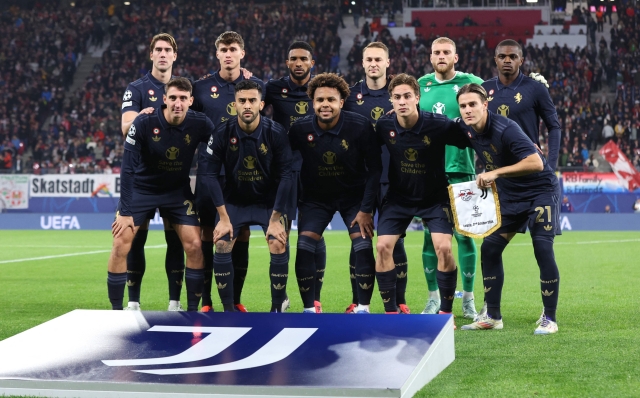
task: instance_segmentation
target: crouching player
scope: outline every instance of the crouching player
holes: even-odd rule
[[[288,224],[285,210],[291,187],[291,152],[286,132],[280,124],[259,116],[264,106],[262,99],[262,86],[250,80],[244,80],[235,85],[235,109],[238,116],[219,125],[208,144],[205,156],[212,174],[203,175],[204,182],[218,211],[218,220],[214,230],[214,242],[216,249],[214,260],[214,276],[225,313],[234,311],[234,270],[231,253],[240,228],[259,224],[265,232],[270,252],[271,312],[281,312],[287,308],[286,287],[288,275],[288,257],[285,251],[287,242],[286,228]],[[223,190],[219,183],[219,174],[223,164],[226,174],[226,182]]]
[[[486,172],[477,176],[477,187],[486,188],[495,180],[499,196],[502,225],[497,231],[485,238],[481,248],[481,259],[486,307],[486,312],[482,311],[474,323],[463,326],[462,330],[503,329],[503,324],[500,309],[501,296],[504,280],[502,253],[511,239],[526,226],[530,231],[535,255],[540,271],[541,292],[544,309],[534,334],[551,334],[557,332],[556,313],[559,290],[559,271],[555,261],[553,245],[558,219],[557,208],[557,178],[539,150],[515,122],[488,111],[487,93],[483,87],[477,84],[467,84],[458,91],[457,99],[470,144],[485,164]]]
[[[175,228],[186,253],[186,286],[189,311],[197,311],[204,281],[203,264],[200,240],[200,229],[190,185],[189,173],[195,151],[200,142],[206,142],[213,133],[214,127],[211,121],[203,114],[188,110],[193,101],[191,84],[186,78],[174,78],[166,84],[163,106],[150,114],[141,114],[136,117],[127,134],[121,174],[121,196],[115,221],[112,226],[113,245],[108,264],[108,295],[114,310],[121,310],[127,275],[126,259],[134,237],[140,226],[153,216],[158,207],[163,218],[167,218]]]

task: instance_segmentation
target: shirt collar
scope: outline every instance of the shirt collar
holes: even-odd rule
[[[308,87],[308,83],[316,76],[314,75],[310,75],[310,79],[303,85],[298,85],[289,77],[291,76],[286,76],[285,79],[291,91],[302,91],[306,92]]]
[[[235,85],[244,80],[244,77],[242,73],[240,73],[239,78],[231,82],[227,81],[221,77],[220,72],[221,71],[216,71],[218,72],[214,73],[213,77],[216,81],[217,82],[219,87],[224,87],[231,84]]]
[[[410,132],[415,134],[419,134],[422,129],[423,123],[424,123],[424,119],[422,111],[419,111],[419,117],[415,125],[409,129],[407,130],[399,125],[397,115],[394,121],[395,127],[398,133],[399,134],[407,132]]]
[[[522,82],[525,75],[520,71],[520,73],[516,80],[508,86],[503,85],[500,80],[499,77],[496,77],[496,88],[499,90],[507,88],[509,89],[516,90],[517,88]]]
[[[318,117],[314,113],[312,125],[317,136],[321,136],[326,133],[332,134],[337,136],[340,132],[344,123],[344,116],[341,110],[338,122],[334,127],[326,131],[320,128],[318,124]]]
[[[386,95],[388,96],[388,86],[389,82],[387,81],[385,85],[382,89],[376,90],[370,90],[367,85],[366,83],[366,79],[361,80],[361,92],[363,96],[368,95],[374,97],[380,97]]]
[[[258,126],[254,132],[252,134],[248,134],[242,130],[237,122],[236,123],[236,135],[237,133],[239,139],[241,140],[247,138],[253,139],[257,142],[260,138],[262,133],[263,127],[263,123],[262,118],[261,116],[260,121],[260,122]]]
[[[156,112],[158,113],[158,118],[163,129],[176,129],[180,131],[183,131],[186,124],[186,122],[188,115],[188,110],[186,116],[182,123],[178,125],[171,125],[166,119],[164,115],[163,110],[167,108],[167,104],[163,104],[160,108],[158,108]]]
[[[476,132],[471,126],[467,126],[473,131],[474,136],[487,137],[491,136],[490,135],[491,129],[492,128],[493,118],[497,115],[487,109],[487,120],[484,128],[482,132],[480,133]]]

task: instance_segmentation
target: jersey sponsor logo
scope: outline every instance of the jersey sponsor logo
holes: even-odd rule
[[[438,114],[444,114],[446,108],[444,103],[438,102],[432,106],[432,112]]]
[[[341,146],[345,151],[349,149],[349,145],[347,141],[343,139],[341,143]]]
[[[256,158],[250,155],[243,159],[243,164],[245,168],[251,170],[255,168],[255,166]]]
[[[308,111],[309,106],[308,102],[304,101],[299,101],[295,106],[295,111],[299,114],[306,114]]]
[[[260,152],[264,155],[267,155],[268,151],[268,150],[267,146],[263,143],[262,143],[259,148]]]
[[[362,93],[358,93],[356,96],[357,101],[355,102],[359,105],[360,105],[364,104],[363,97]]]
[[[126,90],[123,96],[123,101],[129,101],[132,97],[132,92],[130,90]]]
[[[179,148],[173,146],[166,150],[165,155],[169,160],[176,160],[179,155]]]
[[[522,96],[520,93],[518,93],[514,96],[515,102],[519,104],[521,101],[523,97]]]
[[[149,100],[153,102],[157,101],[157,97],[154,96],[155,93],[154,90],[150,90],[152,89],[148,90],[148,93],[150,97],[149,96]]]
[[[493,161],[492,157],[487,151],[483,151],[483,155],[487,162],[489,163],[493,163]]]
[[[228,104],[226,108],[227,113],[232,116],[237,116],[237,112],[235,106],[235,102],[232,102]]]
[[[212,94],[210,96],[215,99],[219,97],[219,94],[217,93],[218,89],[217,86],[212,86],[210,89],[210,90]]]
[[[497,113],[501,116],[508,117],[509,113],[509,106],[502,104],[497,109]]]
[[[336,161],[336,155],[334,152],[328,151],[324,153],[322,157],[323,160],[326,164],[331,165],[335,163]]]
[[[134,137],[136,133],[136,129],[134,124],[133,123],[130,127],[130,129],[128,131],[128,136],[130,137]]]
[[[123,109],[127,107],[132,106],[132,101],[125,101],[127,102],[123,102],[122,106],[122,110]]]
[[[374,107],[371,111],[371,115],[372,119],[377,121],[384,113],[384,109],[380,107]]]
[[[416,161],[418,158],[418,153],[415,149],[411,148],[405,150],[404,153],[405,158],[410,161]]]

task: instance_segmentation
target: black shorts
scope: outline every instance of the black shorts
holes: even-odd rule
[[[522,201],[500,201],[500,209],[502,221],[501,227],[494,234],[508,233],[512,232],[523,233],[529,228],[532,237],[537,236],[553,236],[557,235],[557,230],[561,227],[559,217],[558,197],[556,192],[551,192],[538,195],[538,197],[532,200]]]
[[[313,232],[322,235],[324,231],[331,221],[335,213],[339,212],[348,230],[349,234],[354,233],[360,233],[360,228],[357,224],[352,227],[350,225],[357,215],[360,210],[362,198],[348,198],[346,199],[341,199],[329,202],[307,201],[301,201],[298,205],[299,214],[298,227],[298,232]]]
[[[287,206],[285,211],[289,218],[289,220],[297,220],[297,212],[298,202],[302,191],[301,186],[300,175],[300,171],[293,170],[291,176],[292,180],[290,194],[288,199]]]
[[[262,227],[264,233],[266,233],[273,210],[273,208],[259,205],[248,205],[244,206],[240,205],[235,205],[227,203],[225,206],[226,210],[233,228],[233,234],[234,238],[238,238],[241,228],[256,225]],[[286,231],[288,228],[288,217],[286,214],[281,214],[280,221]],[[231,240],[228,234],[220,239],[227,241]],[[219,218],[217,215],[215,222],[219,222]]]
[[[135,226],[140,226],[146,223],[146,220],[154,218],[156,209],[159,209],[161,217],[167,220],[173,225],[182,225],[199,226],[197,211],[194,200],[194,196],[189,185],[184,188],[160,194],[152,193],[154,194],[134,191],[130,208],[133,218]],[[116,214],[119,214],[121,206],[119,201]]]
[[[202,178],[197,177],[195,187],[195,201],[201,226],[209,227],[213,228],[215,225],[217,213],[216,207],[201,179]],[[222,189],[224,188],[225,177],[220,175],[218,180]]]
[[[429,229],[431,233],[442,233],[452,235],[453,229],[452,214],[449,202],[442,202],[429,207],[412,207],[398,204],[388,200],[385,200],[380,211],[377,229],[379,236],[384,235],[400,235],[404,234],[414,217],[420,217]]]

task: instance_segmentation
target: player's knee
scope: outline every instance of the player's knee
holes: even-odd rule
[[[549,255],[553,256],[554,251],[553,247],[554,241],[554,236],[534,236],[532,240],[534,250],[534,254],[538,259],[544,257],[548,257]]]
[[[119,258],[126,258],[131,248],[131,240],[125,239],[120,237],[118,238],[114,238],[112,248],[112,256]]]
[[[394,247],[395,246],[393,241],[392,240],[382,239],[379,238],[377,243],[376,244],[376,252],[377,252],[379,256],[392,256]],[[354,246],[354,251],[356,251],[355,248]]]
[[[280,242],[279,240],[275,239],[269,239],[268,244],[270,253],[273,254],[280,254],[285,253],[286,249],[285,245]]]
[[[216,253],[231,253],[233,246],[232,242],[220,240],[216,243]]]
[[[194,257],[192,256],[202,255],[201,240],[199,239],[194,238],[192,239],[186,239],[182,242],[183,246],[185,252],[188,257]]]
[[[481,246],[481,256],[483,260],[500,260],[502,253],[507,246],[508,242],[505,238],[499,235],[491,235],[485,238]]]
[[[437,242],[434,242],[434,246],[436,254],[438,258],[447,258],[452,256],[452,248],[451,241],[449,240],[444,239]]]

